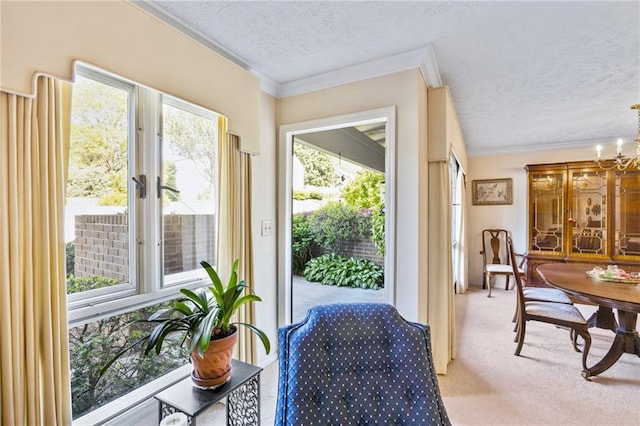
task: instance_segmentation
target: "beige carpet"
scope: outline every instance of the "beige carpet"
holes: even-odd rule
[[[626,354],[610,369],[588,382],[581,375],[581,354],[574,351],[566,331],[550,325],[530,322],[520,358],[513,355],[515,348],[512,318],[516,293],[498,288],[494,289],[492,298],[486,298],[486,291],[472,287],[466,294],[456,296],[458,358],[450,363],[448,374],[438,378],[446,409],[454,425],[640,425],[640,358]],[[261,416],[263,425],[273,425],[277,390],[277,362],[267,366],[261,376]],[[605,354],[613,337],[612,331],[592,329],[593,342],[588,365],[593,365]],[[197,420],[199,424],[224,424],[224,408],[216,407]],[[593,307],[578,305],[587,318],[594,311]]]
[[[574,351],[570,343],[567,331],[545,324],[529,322],[524,345],[520,357],[512,355],[515,348],[512,319],[515,297],[514,290],[494,289],[492,298],[486,298],[486,291],[472,287],[466,294],[456,296],[456,313],[458,356],[449,366],[448,375],[438,377],[446,409],[454,425],[640,425],[640,358],[634,355],[626,354],[611,368],[589,382],[581,377],[581,354]],[[587,365],[593,365],[606,353],[613,338],[613,332],[591,328],[593,342]],[[587,318],[594,310],[592,306],[577,305]]]

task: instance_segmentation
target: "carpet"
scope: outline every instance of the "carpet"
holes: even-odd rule
[[[515,306],[515,291],[495,288],[491,299],[486,297],[487,291],[472,287],[467,293],[455,296],[456,312],[457,358],[450,363],[447,374],[437,376],[445,405],[453,425],[640,425],[640,357],[625,353],[613,367],[588,381],[581,377],[581,354],[573,350],[568,331],[548,324],[529,321],[521,356],[513,355],[515,348],[512,318]],[[587,364],[591,366],[601,359],[607,351],[613,339],[612,331],[591,328],[593,342]],[[576,305],[587,319],[595,309],[592,305]]]

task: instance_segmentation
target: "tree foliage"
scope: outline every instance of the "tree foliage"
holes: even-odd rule
[[[128,112],[127,93],[122,90],[78,76],[74,87],[71,126],[71,138],[69,158],[69,170],[67,195],[71,197],[93,197],[98,198],[112,194],[126,193],[127,184],[128,132]]]
[[[130,126],[128,112],[128,95],[126,91],[86,78],[78,76],[74,86],[71,125],[71,138],[69,158],[69,172],[66,196],[73,197],[100,198],[100,205],[127,205],[128,174],[128,134]],[[217,137],[215,120],[165,105],[163,112],[163,124],[164,142],[169,148],[169,153],[184,159],[192,160],[200,173],[204,176],[213,189],[215,180],[215,153]],[[168,158],[163,161],[163,181],[165,185],[175,187],[177,168],[174,160]],[[164,199],[176,201],[179,195],[165,191]]]
[[[333,187],[337,181],[337,174],[331,157],[327,154],[315,149],[306,146],[299,143],[294,143],[294,154],[301,162],[305,170],[304,184],[307,185],[322,187]]]
[[[142,357],[143,348],[136,348],[136,352],[111,364],[112,360],[124,349],[136,341],[151,328],[151,324],[139,324],[131,325],[134,321],[143,319],[162,306],[155,306],[101,320],[71,329],[69,333],[73,417],[76,418],[117,398],[185,364],[188,358],[188,352],[179,339],[166,342],[164,350],[158,357]]]
[[[134,322],[147,317],[159,309],[169,307],[170,301],[164,303],[100,320],[70,329],[69,334],[69,351],[71,371],[71,384],[73,417],[77,418],[184,364],[188,358],[188,350],[180,344],[180,340],[170,341],[159,356],[153,358],[141,356],[143,348],[137,349],[128,356],[111,363],[121,351],[141,338],[143,334],[151,329],[151,325]],[[118,284],[117,280],[110,279],[103,276],[77,277],[70,275],[67,279],[67,290],[68,294],[101,288]]]
[[[348,204],[358,209],[368,209],[373,208],[381,204],[381,198],[380,187],[385,178],[383,174],[369,170],[364,170],[357,173],[355,178],[346,185],[342,191],[342,197]]]
[[[176,178],[177,172],[176,165],[174,161],[165,161],[163,165],[163,175],[164,185],[168,186],[172,188],[177,189],[177,183]],[[168,190],[164,190],[162,194],[164,200],[172,202],[178,201],[180,198],[180,194]]]
[[[209,183],[213,189],[216,179],[216,161],[217,127],[215,121],[210,118],[203,117],[174,107],[165,105],[163,109],[163,126],[164,142],[175,155],[194,162],[199,172]]]

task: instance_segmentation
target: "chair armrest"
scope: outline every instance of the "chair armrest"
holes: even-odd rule
[[[518,264],[518,267],[522,268],[522,267],[527,259],[527,253],[522,254],[518,253],[514,253],[514,256],[522,258]]]

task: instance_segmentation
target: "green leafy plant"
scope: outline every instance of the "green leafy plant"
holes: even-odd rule
[[[166,338],[177,333],[182,335],[182,342],[188,339],[189,343],[188,347],[190,352],[197,351],[201,357],[208,348],[211,340],[221,338],[233,334],[237,326],[245,326],[259,337],[267,353],[270,353],[270,343],[266,334],[252,324],[241,322],[232,322],[233,315],[245,303],[261,301],[260,297],[252,293],[242,295],[247,287],[245,280],[239,281],[237,272],[240,261],[236,260],[233,265],[230,277],[226,286],[223,286],[222,281],[213,267],[205,261],[201,262],[213,285],[205,289],[201,288],[194,291],[187,289],[179,289],[186,298],[175,302],[171,308],[160,310],[143,321],[156,324],[155,328],[136,343],[145,345],[144,355],[154,351],[159,355]]]
[[[384,274],[382,269],[370,260],[366,259],[345,258],[334,253],[331,253],[309,260],[304,270],[304,276],[306,280],[320,283],[328,285],[343,286],[368,289],[378,289],[383,287],[384,279]]]
[[[338,202],[329,202],[315,211],[309,219],[309,228],[314,237],[314,241],[321,246],[334,252],[341,253],[344,242],[358,239],[362,237],[367,237],[370,231],[370,216],[360,212],[354,207]]]
[[[337,285],[335,278],[337,274],[337,271],[343,258],[335,253],[332,253],[311,259],[308,261],[304,270],[304,276],[307,281],[316,282],[320,282],[327,285]]]
[[[384,257],[385,253],[385,207],[382,203],[374,209],[371,216],[371,239],[374,243],[376,247],[376,252],[380,255]]]
[[[313,241],[313,236],[311,233],[309,225],[308,216],[303,213],[297,213],[292,218],[292,266],[294,274],[301,274],[308,260],[312,257],[311,248]]]

